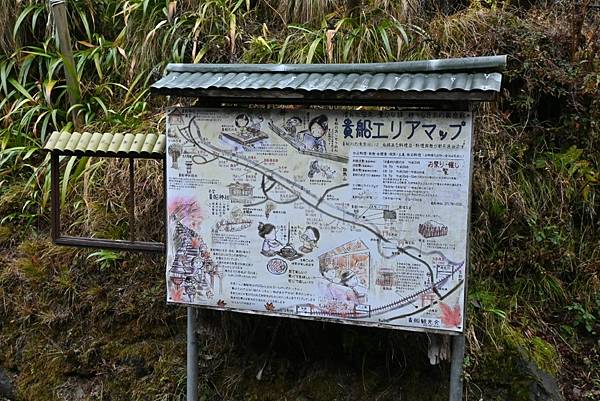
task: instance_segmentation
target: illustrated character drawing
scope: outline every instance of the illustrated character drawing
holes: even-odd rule
[[[216,266],[207,252],[203,252],[198,256],[194,257],[191,264],[193,268],[193,275],[186,277],[184,284],[184,293],[190,297],[190,303],[196,295],[210,299],[214,296],[213,289],[215,278],[221,279],[221,275],[219,274]]]
[[[336,284],[340,282],[339,278],[337,276],[337,269],[332,265],[327,265],[320,269],[320,271],[321,275],[328,281],[332,283]]]
[[[302,141],[298,134],[297,128],[302,122],[302,120],[298,117],[290,117],[285,123],[283,127],[284,129],[290,137],[294,139],[295,141],[300,142]]]
[[[236,116],[235,121],[235,125],[241,132],[245,131],[247,127],[250,122],[250,120],[247,114],[240,114]]]
[[[167,136],[171,138],[178,138],[177,131],[174,127],[170,127],[167,131]]]
[[[300,238],[303,244],[299,250],[304,253],[309,253],[313,251],[317,246],[317,244],[320,238],[320,234],[317,228],[311,226],[307,226]]]
[[[326,143],[324,137],[328,131],[328,120],[326,115],[320,115],[310,120],[307,131],[302,131],[304,132],[303,143],[306,150],[321,152],[326,152]]]
[[[365,304],[367,296],[367,289],[360,281],[354,272],[350,270],[345,270],[340,273],[339,269],[334,266],[333,263],[328,263],[320,267],[320,273],[327,282],[325,285],[321,284],[320,289],[322,296],[339,304],[355,305],[360,304]]]
[[[267,134],[263,133],[260,129],[263,119],[262,115],[251,118],[248,114],[242,113],[235,116],[234,124],[236,128],[236,132],[231,132],[226,130],[221,133],[222,138],[228,145],[233,146],[238,150],[249,150],[253,148],[255,144],[268,138]],[[238,148],[240,144],[242,148]]]
[[[191,302],[192,302],[197,292],[195,283],[192,277],[191,276],[187,276],[184,281],[183,285],[185,294],[188,298],[190,303]]]
[[[355,273],[349,270],[346,270],[341,274],[340,281],[342,285],[348,288],[348,291],[346,291],[346,299],[357,304],[365,304],[366,298],[367,290],[365,286],[361,285],[358,278]]]
[[[249,129],[255,131],[260,131],[261,129],[261,125],[264,120],[263,116],[259,114],[252,119],[252,123],[250,125]]]
[[[343,302],[347,301],[347,294],[348,288],[341,284],[340,278],[338,275],[338,271],[333,264],[329,264],[320,268],[320,272],[323,277],[327,282],[325,285],[320,285],[321,293],[325,298],[336,301]]]
[[[273,256],[279,251],[283,248],[283,244],[277,240],[276,235],[276,229],[274,225],[269,223],[259,223],[258,228],[258,235],[264,239],[261,251],[261,254],[268,257]]]
[[[336,172],[329,166],[325,165],[321,165],[318,160],[314,160],[309,164],[308,178],[312,178],[319,174],[324,176],[325,178],[330,179],[334,177]]]
[[[210,279],[209,273],[206,271],[205,264],[206,264],[201,256],[193,258],[192,264],[194,271],[194,280],[198,283],[200,287],[208,287]]]

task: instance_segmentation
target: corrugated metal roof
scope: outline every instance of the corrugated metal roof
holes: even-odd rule
[[[165,143],[166,139],[164,134],[146,134],[118,133],[62,132],[54,131],[42,149],[50,151],[58,151],[63,154],[86,155],[109,155],[142,156],[159,157],[165,153]]]
[[[238,73],[303,73],[362,74],[395,73],[400,74],[404,73],[457,72],[500,72],[505,69],[507,61],[507,55],[497,56],[471,57],[413,61],[377,63],[318,64],[167,64],[167,72],[186,72],[195,73],[200,72],[227,73],[231,72]]]
[[[502,74],[498,73],[430,73],[406,74],[386,73],[373,74],[293,73],[209,73],[172,72],[151,86],[155,91],[173,90],[222,89],[272,89],[302,91],[342,91],[346,92],[385,91],[419,92],[428,91],[486,91],[499,92],[501,85]]]
[[[167,69],[168,75],[150,86],[154,93],[215,97],[231,97],[248,92],[259,91],[267,96],[271,93],[292,99],[296,93],[301,97],[312,98],[334,94],[340,97],[347,93],[359,99],[376,94],[381,94],[388,99],[393,98],[395,93],[404,99],[431,98],[432,92],[449,92],[453,94],[452,99],[457,99],[461,93],[484,93],[492,95],[500,91],[502,76],[500,72],[506,67],[506,56],[492,56],[455,59],[433,60],[390,63],[338,64],[168,64]]]

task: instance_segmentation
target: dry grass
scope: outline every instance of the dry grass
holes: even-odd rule
[[[14,2],[10,2],[5,0],[1,0],[0,3],[0,48],[3,53],[9,53],[15,48],[12,36],[12,28],[15,23],[17,10],[14,6]]]

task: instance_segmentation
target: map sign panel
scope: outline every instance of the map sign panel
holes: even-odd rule
[[[168,302],[238,311],[422,331],[459,332],[463,330],[468,227],[472,117],[470,112],[396,111],[346,111],[342,110],[174,108],[168,113],[167,140],[167,200],[168,238],[166,276]]]

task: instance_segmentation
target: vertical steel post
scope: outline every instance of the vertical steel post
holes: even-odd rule
[[[60,161],[58,153],[54,151],[51,154],[51,211],[52,215],[51,226],[51,236],[54,243],[59,237],[61,229],[60,216],[60,192],[59,188],[60,184]]]
[[[69,99],[71,106],[80,103],[81,95],[78,74],[76,69],[71,46],[71,40],[68,26],[68,22],[66,10],[65,0],[49,0],[50,8],[55,20],[55,25],[62,57]],[[81,119],[76,110],[73,110],[72,115],[74,125],[77,130],[81,129],[82,125]]]
[[[463,397],[463,373],[465,349],[465,333],[467,303],[468,289],[468,276],[470,268],[470,239],[472,192],[471,188],[472,184],[473,168],[473,152],[471,147],[470,158],[468,204],[467,232],[466,253],[466,258],[464,288],[463,333],[452,337],[451,356],[450,387],[450,401],[462,401]],[[472,114],[472,140],[473,140],[475,129],[475,116]],[[467,111],[473,113],[472,103],[468,103]]]
[[[134,242],[136,238],[135,210],[135,193],[134,195],[135,187],[135,183],[134,158],[130,157],[129,160],[129,197],[128,201],[129,217],[129,227],[130,241]]]
[[[196,316],[195,309],[191,306],[187,308],[187,401],[198,401],[198,380],[197,376],[198,354],[196,332]]]
[[[452,337],[451,365],[450,378],[450,394],[449,401],[462,401],[463,389],[463,368],[465,349],[465,336],[461,334]]]

